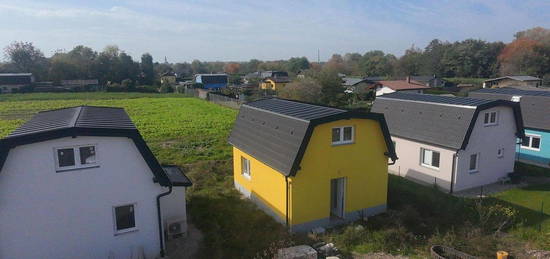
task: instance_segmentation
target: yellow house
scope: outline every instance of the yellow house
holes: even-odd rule
[[[285,85],[289,83],[290,81],[288,77],[268,77],[270,78],[266,78],[260,82],[260,89],[274,90],[278,90],[282,89]]]
[[[304,232],[320,226],[327,227],[348,222],[386,211],[387,202],[388,158],[393,161],[397,159],[386,123],[383,115],[372,113],[358,113],[335,108],[281,99],[274,98],[256,101],[242,105],[229,139],[233,146],[234,178],[235,187],[245,196],[257,203],[261,208],[280,222],[287,225],[291,231]]]

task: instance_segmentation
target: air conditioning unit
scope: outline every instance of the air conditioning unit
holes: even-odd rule
[[[186,220],[186,218],[185,218],[179,217],[181,218],[175,218],[167,219],[166,222],[166,227],[165,231],[168,236],[173,238],[181,236],[185,234],[187,229]]]

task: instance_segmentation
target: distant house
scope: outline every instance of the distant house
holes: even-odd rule
[[[99,86],[99,82],[98,79],[81,79],[77,80],[61,80],[61,86],[66,89],[73,91],[87,91],[98,90]]]
[[[483,84],[483,88],[496,88],[509,87],[520,88],[525,87],[530,88],[528,87],[533,87],[537,88],[542,86],[542,79],[535,77],[531,76],[527,76],[521,75],[523,76],[507,76],[486,80],[485,80]]]
[[[195,83],[197,83],[202,84],[203,88],[208,89],[218,89],[227,87],[228,83],[228,75],[226,74],[199,74],[195,75]]]
[[[373,81],[371,81],[365,78],[355,77],[349,77],[345,76],[343,77],[342,78],[342,86],[347,89],[344,91],[347,93],[352,93],[357,92],[358,89],[362,86],[366,87],[364,88],[369,88],[373,83]]]
[[[509,100],[520,103],[523,118],[526,130],[525,129],[526,136],[517,150],[520,161],[548,166],[550,166],[550,91],[546,90],[523,90],[507,88],[500,88],[498,89],[482,89],[468,93],[471,97],[495,100]]]
[[[410,76],[410,80],[420,84],[422,84],[426,86],[431,88],[436,87],[444,87],[446,82],[445,80],[435,76],[435,75],[431,76]]]
[[[393,93],[378,97],[375,101],[371,111],[385,114],[397,154],[401,158],[394,164],[389,167],[390,173],[435,186],[451,192],[464,190],[493,183],[505,178],[507,174],[514,171],[516,141],[517,137],[523,137],[524,133],[520,109],[517,103],[500,100],[496,101],[461,97],[449,97],[433,95],[402,93]]]
[[[298,232],[307,231],[319,226],[330,226],[340,224],[386,211],[388,178],[387,171],[388,158],[396,160],[389,133],[382,115],[370,113],[356,113],[340,109],[280,99],[265,99],[242,105],[228,141],[233,147],[234,183],[237,189],[278,221],[286,225],[293,231]]]
[[[269,90],[279,90],[283,88],[287,84],[291,82],[287,72],[281,71],[265,71],[260,73],[261,80],[259,85],[260,89]]]
[[[55,110],[40,112],[5,138],[0,139],[0,221],[3,225],[0,229],[0,258],[154,258],[164,254],[164,237],[186,233],[186,215],[185,190],[192,182],[176,167],[162,167],[124,110],[120,108],[80,106]]]
[[[34,76],[30,73],[0,73],[0,93],[12,93],[20,91],[23,88],[32,86],[34,82]]]
[[[161,80],[161,84],[168,84],[172,85],[176,84],[177,75],[172,71],[167,71],[169,72],[162,73],[160,78]]]
[[[421,84],[413,81],[408,76],[406,80],[393,80],[375,81],[374,88],[377,96],[379,96],[390,93],[398,92],[419,93],[423,93],[425,89],[429,89],[430,87]]]

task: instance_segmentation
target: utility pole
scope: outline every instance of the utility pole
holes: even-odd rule
[[[320,49],[318,49],[318,51],[317,55],[318,53],[317,58],[318,64],[320,64]]]

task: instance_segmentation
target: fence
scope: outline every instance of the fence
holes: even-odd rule
[[[200,98],[211,102],[231,108],[235,109],[239,109],[241,104],[244,102],[239,99],[233,98],[219,94],[211,92],[206,91],[208,90],[200,89],[189,89],[185,88],[184,90],[183,88],[183,93],[188,96],[193,97]]]

